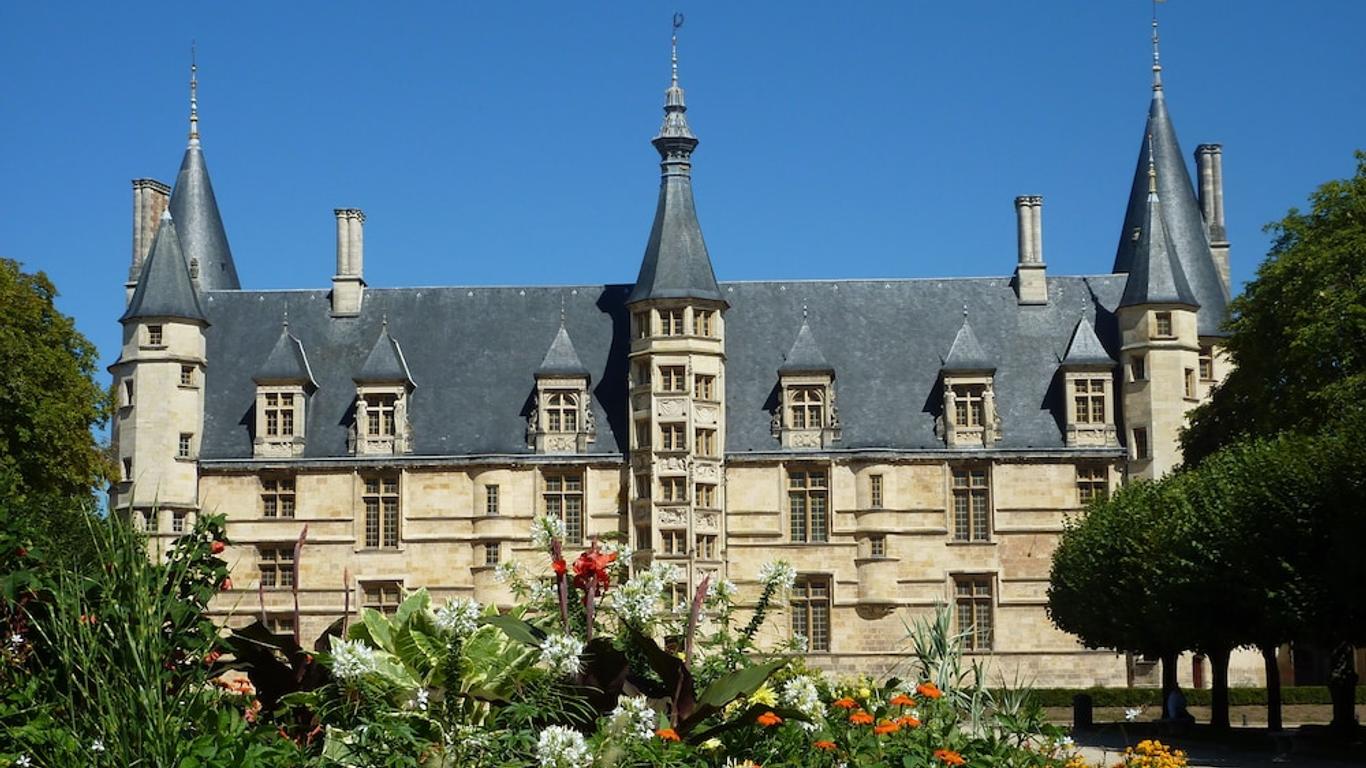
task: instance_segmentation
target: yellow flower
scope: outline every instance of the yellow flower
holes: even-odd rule
[[[860,688],[858,693],[860,698],[865,700],[871,697],[872,693],[869,688],[865,687]]]
[[[699,746],[700,749],[704,751],[715,751],[721,749],[723,743],[717,738],[713,737],[702,742]]]
[[[778,702],[775,692],[766,683],[749,696],[749,703],[754,704],[761,704],[770,707],[776,707]]]

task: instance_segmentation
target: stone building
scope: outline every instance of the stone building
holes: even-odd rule
[[[112,506],[142,521],[156,540],[175,537],[202,511],[228,516],[234,587],[214,604],[227,621],[264,615],[278,632],[293,629],[291,586],[297,586],[303,634],[311,638],[349,607],[392,608],[405,588],[508,604],[494,568],[509,559],[545,565],[528,541],[533,515],[559,516],[576,543],[611,532],[628,538],[638,561],[663,560],[679,566],[676,600],[706,574],[726,576],[753,600],[762,563],[785,558],[800,574],[781,631],[806,635],[813,662],[835,669],[880,670],[904,647],[903,620],[948,602],[972,650],[1041,684],[1115,684],[1150,673],[1144,662],[1086,649],[1051,625],[1044,610],[1050,555],[1065,517],[1130,478],[1159,476],[1180,462],[1177,429],[1226,372],[1220,330],[1230,295],[1219,145],[1197,147],[1193,185],[1166,105],[1155,55],[1152,94],[1113,268],[1093,275],[1049,275],[1043,252],[1041,196],[1017,197],[1018,258],[1013,275],[984,278],[717,282],[694,207],[691,166],[698,140],[689,128],[675,56],[656,147],[663,169],[657,210],[635,282],[606,285],[378,289],[365,285],[362,211],[338,208],[335,274],[329,288],[259,291],[241,287],[200,146],[193,76],[190,139],[174,188],[149,179],[134,181],[134,241],[121,357],[111,368],[120,399],[113,435],[124,477],[112,490]],[[294,544],[308,530],[295,581]]]

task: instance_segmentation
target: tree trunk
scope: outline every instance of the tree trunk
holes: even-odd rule
[[[1282,712],[1281,685],[1278,664],[1277,653],[1278,647],[1273,644],[1260,646],[1264,662],[1267,694],[1267,713],[1268,731],[1277,732],[1282,730]]]
[[[1210,725],[1212,729],[1221,730],[1226,730],[1230,727],[1229,710],[1228,669],[1231,651],[1229,648],[1211,649],[1208,655],[1211,665],[1212,678],[1211,701],[1211,714]]]
[[[1332,729],[1343,732],[1352,731],[1356,727],[1354,699],[1358,676],[1353,669],[1353,645],[1343,642],[1334,647],[1331,653],[1328,685],[1332,702],[1332,719],[1330,725]]]
[[[1168,703],[1171,693],[1179,687],[1179,654],[1175,652],[1170,652],[1161,654],[1162,674],[1161,710],[1163,719],[1173,718],[1174,713],[1168,712]]]

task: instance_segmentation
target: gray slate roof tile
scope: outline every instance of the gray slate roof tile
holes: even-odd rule
[[[162,216],[132,297],[120,321],[153,318],[174,318],[203,321],[205,317],[198,295],[192,283],[187,264],[182,254],[177,228],[167,210]]]

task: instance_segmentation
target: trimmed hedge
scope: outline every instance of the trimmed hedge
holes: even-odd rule
[[[1041,688],[1032,689],[1034,700],[1043,707],[1071,707],[1074,695],[1083,694],[1091,696],[1094,707],[1133,707],[1137,706],[1160,707],[1161,690],[1157,688],[1107,688],[1097,687],[1087,689]],[[1327,705],[1332,702],[1327,686],[1282,686],[1281,691],[1283,704]],[[1234,687],[1229,689],[1229,705],[1265,705],[1268,701],[1265,687]],[[1211,690],[1182,688],[1189,706],[1209,706],[1211,697]],[[1357,704],[1366,704],[1366,686],[1356,686],[1355,699]]]

